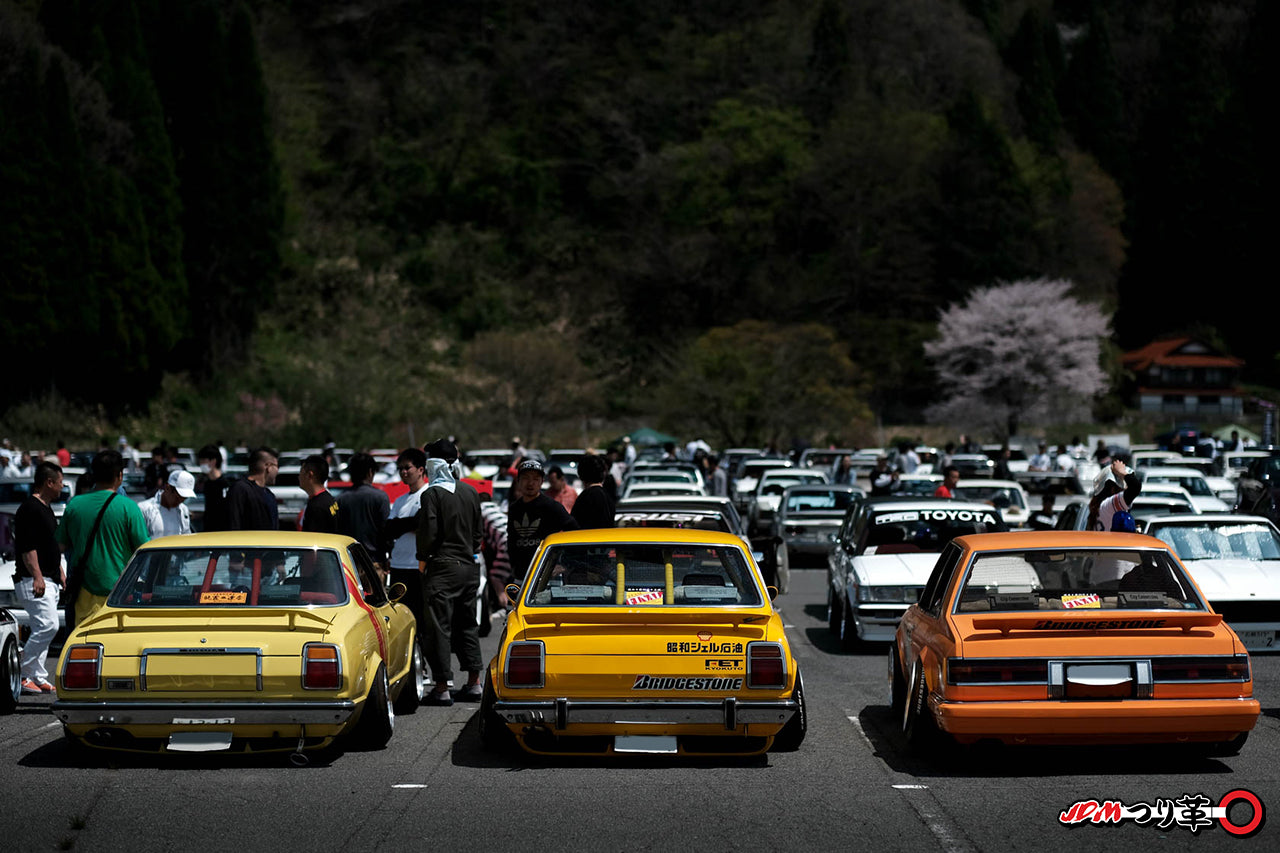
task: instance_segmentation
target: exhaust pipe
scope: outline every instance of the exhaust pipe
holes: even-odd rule
[[[295,751],[289,755],[289,759],[293,766],[301,768],[309,766],[310,760],[303,750],[305,743],[305,724],[302,728]]]

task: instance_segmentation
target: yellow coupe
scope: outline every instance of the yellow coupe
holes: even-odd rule
[[[160,538],[138,548],[104,607],[76,627],[65,644],[57,669],[57,698],[51,707],[73,745],[146,752],[180,752],[293,750],[295,763],[306,763],[305,750],[326,747],[341,735],[363,748],[382,748],[392,735],[396,713],[413,713],[424,694],[426,678],[412,614],[398,599],[404,588],[396,584],[388,596],[364,548],[348,537],[305,533],[238,531]]]
[[[507,588],[516,605],[508,617],[497,654],[489,666],[480,713],[480,734],[487,747],[500,748],[515,743],[532,754],[662,753],[696,755],[750,754],[799,748],[807,723],[801,675],[758,567],[741,537],[715,531],[653,528],[618,528],[557,534],[547,538],[536,555],[523,588]]]

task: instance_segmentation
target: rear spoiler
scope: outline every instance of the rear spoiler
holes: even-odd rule
[[[977,630],[996,630],[1006,634],[1013,630],[1064,631],[1141,630],[1169,628],[1180,628],[1185,631],[1200,627],[1211,627],[1222,624],[1222,614],[1207,612],[1096,611],[1088,613],[1077,612],[1067,613],[1059,611],[1049,616],[1045,612],[1017,613],[974,617],[972,626]]]
[[[730,625],[762,623],[768,620],[769,614],[756,611],[736,611],[728,610],[669,608],[658,606],[644,606],[628,608],[617,607],[567,610],[554,608],[544,611],[540,609],[524,609],[520,615],[527,624],[589,625],[600,624],[640,624],[665,625],[669,624]]]

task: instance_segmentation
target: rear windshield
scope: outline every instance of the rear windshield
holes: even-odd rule
[[[646,544],[592,545],[562,545],[549,548],[539,563],[526,600],[532,606],[760,606],[762,599],[742,550],[736,547],[683,544]]]
[[[821,493],[807,492],[792,493],[787,497],[786,510],[789,514],[812,512],[829,512],[838,511],[843,512],[860,493],[835,490]]]
[[[1020,509],[1025,508],[1021,490],[1009,487],[982,485],[961,485],[956,487],[955,492],[957,497],[965,499],[989,503],[999,509],[1012,508]]]
[[[1254,523],[1217,525],[1180,525],[1163,527],[1150,534],[1171,546],[1182,560],[1230,559],[1255,560],[1280,560],[1280,539],[1269,525]]]
[[[143,549],[135,554],[110,596],[108,604],[119,607],[190,606],[274,607],[341,604],[347,601],[347,591],[337,552],[324,549],[301,548],[231,549],[170,549]]]
[[[681,528],[729,532],[728,524],[720,514],[712,513],[661,511],[642,512],[638,511],[619,511],[615,517],[615,527],[642,527]]]
[[[1076,609],[1201,610],[1203,605],[1178,563],[1163,550],[1046,549],[982,553],[975,559],[959,596],[956,612],[1072,610]]]

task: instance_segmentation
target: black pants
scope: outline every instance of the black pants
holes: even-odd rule
[[[451,678],[450,657],[456,653],[461,669],[468,672],[480,672],[483,668],[477,624],[475,620],[475,602],[479,587],[479,566],[473,561],[461,561],[450,559],[433,559],[427,563],[423,587],[425,611],[424,647],[434,680],[438,685],[446,682]]]
[[[405,585],[407,592],[401,600],[410,610],[416,620],[417,630],[417,640],[425,655],[428,645],[424,638],[429,630],[429,626],[425,612],[424,575],[416,568],[399,568],[391,567],[389,574],[389,584],[400,583]]]

